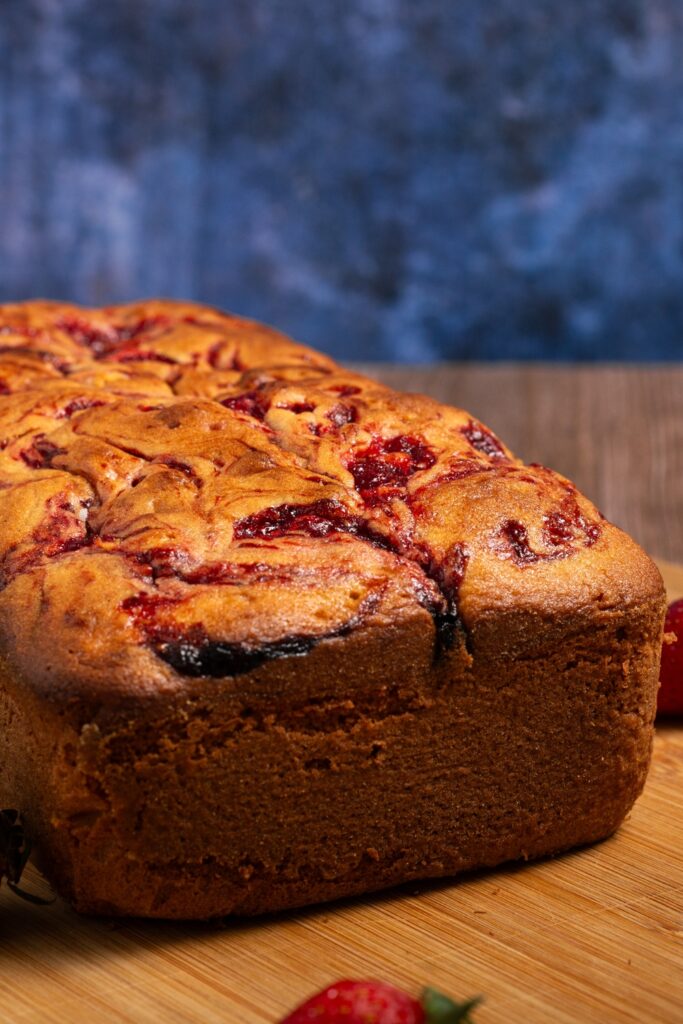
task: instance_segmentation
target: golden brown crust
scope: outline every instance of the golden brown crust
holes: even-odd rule
[[[114,878],[114,861],[128,858],[129,891],[119,911],[186,916],[268,909],[530,853],[543,853],[605,834],[618,823],[642,785],[649,747],[663,598],[662,580],[650,560],[565,479],[541,466],[526,466],[471,415],[416,395],[399,395],[258,324],[194,304],[152,301],[98,310],[40,301],[0,308],[0,638],[4,659],[4,714],[22,727],[3,755],[10,762],[26,729],[36,738],[32,768],[51,798],[49,828],[41,798],[21,772],[0,761],[0,795],[18,793],[29,808],[60,883],[84,909],[116,908],[109,897],[87,895],[74,856],[100,831],[115,851],[104,875]],[[226,836],[218,852],[146,857],[136,839],[149,797],[122,793],[143,764],[166,762],[168,799],[180,765],[205,763],[202,736],[173,742],[188,707],[202,706],[197,722],[220,734],[227,712],[238,722],[260,702],[264,748],[240,738],[233,755],[254,760],[254,777],[270,801],[274,784],[266,766],[281,748],[280,717],[297,709],[309,725],[286,740],[298,763],[331,762],[317,750],[314,709],[349,700],[360,716],[333,740],[323,729],[322,750],[340,743],[348,762],[346,784],[362,787],[367,765],[353,729],[389,726],[371,708],[392,692],[390,725],[407,752],[405,729],[424,729],[423,744],[470,716],[480,730],[502,713],[490,692],[515,689],[514,716],[531,715],[544,694],[553,708],[557,686],[569,688],[568,703],[546,716],[546,734],[518,741],[517,757],[548,746],[535,765],[549,773],[551,749],[571,751],[583,693],[603,747],[585,741],[579,758],[604,764],[603,786],[616,792],[591,818],[566,825],[567,800],[535,839],[496,835],[449,859],[443,851],[428,864],[416,849],[354,859],[353,841],[327,872],[280,869],[286,828],[261,867],[242,870]],[[153,745],[147,722],[166,717],[169,740],[163,755]],[[233,761],[221,755],[216,784],[229,803]],[[391,762],[386,779],[404,779],[415,751]],[[209,886],[206,900],[182,896],[191,876]],[[318,792],[315,766],[300,777],[301,792]],[[112,744],[129,769],[122,783],[111,759]],[[367,848],[377,850],[376,829],[366,820]],[[221,885],[205,880],[221,861]],[[546,784],[536,793],[537,809],[549,798]],[[157,879],[145,898],[140,879]]]
[[[156,687],[177,677],[139,647],[171,650],[173,636],[251,647],[289,637],[321,637],[396,615],[396,605],[421,604],[447,615],[458,602],[465,625],[509,607],[562,616],[583,605],[619,606],[661,587],[653,567],[568,482],[542,467],[526,467],[470,415],[415,395],[400,395],[351,373],[267,328],[199,306],[157,301],[95,311],[43,301],[6,307],[1,311],[0,510],[5,525],[0,550],[4,586],[0,606],[10,648],[35,680],[87,690],[98,685],[97,665],[128,662]],[[74,593],[83,592],[88,621],[67,612]],[[42,645],[50,648],[49,667],[35,653]]]

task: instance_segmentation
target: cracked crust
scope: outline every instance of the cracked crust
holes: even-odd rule
[[[649,751],[663,602],[662,580],[651,561],[564,478],[541,466],[526,466],[471,415],[417,395],[398,394],[261,325],[193,304],[153,301],[97,310],[40,301],[0,308],[0,611],[6,739],[0,750],[0,795],[26,805],[56,881],[81,908],[182,917],[273,909],[523,855],[540,855],[605,834],[618,824],[642,785]],[[406,740],[417,728],[421,743],[446,743],[419,776],[435,795],[419,813],[436,815],[446,833],[469,819],[451,791],[469,792],[460,770],[476,748],[483,766],[492,761],[486,720],[507,731],[528,769],[550,772],[551,745],[574,782],[593,760],[607,794],[600,815],[583,800],[596,781],[581,774],[582,815],[556,808],[536,831],[510,825],[521,794],[498,779],[507,828],[449,856],[406,847],[405,835],[427,822],[398,798],[384,801],[405,822],[406,834],[374,804],[374,786],[402,785],[419,749]],[[155,778],[177,828],[187,827],[173,806],[182,765],[183,786],[209,810],[199,842],[164,843],[152,858],[150,779]],[[248,841],[265,827],[234,768],[235,756],[253,765],[249,782],[270,806],[284,775],[299,781],[283,797],[292,819],[274,830],[269,855],[255,858]],[[331,868],[320,850],[324,832],[312,822],[337,794],[338,775],[365,794],[362,806],[348,792],[338,824],[360,816]],[[202,762],[225,806],[248,823],[215,841],[217,807],[207,790],[186,780]],[[13,763],[30,735],[34,781]],[[549,801],[547,784],[530,800],[529,820],[539,820]],[[588,713],[596,730],[574,754],[576,727]],[[292,828],[315,836],[296,860]],[[347,711],[325,729],[327,710],[342,703]],[[462,746],[447,744],[443,723],[462,734]],[[516,701],[506,720],[500,700],[507,687]],[[367,761],[365,731],[384,752]],[[538,723],[518,736],[510,724],[525,717]],[[161,720],[168,740],[160,752],[155,724]],[[371,708],[388,705],[395,713],[375,719]],[[106,872],[91,871],[109,850]],[[311,805],[302,818],[300,795]]]

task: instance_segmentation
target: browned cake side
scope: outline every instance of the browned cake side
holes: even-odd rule
[[[275,910],[517,858],[540,856],[603,837],[615,830],[642,788],[649,757],[664,603],[662,580],[651,561],[563,478],[539,466],[526,466],[470,415],[419,396],[397,394],[262,326],[195,305],[153,301],[97,311],[39,302],[0,308],[0,804],[21,807],[52,882],[82,911],[173,917],[201,917]]]

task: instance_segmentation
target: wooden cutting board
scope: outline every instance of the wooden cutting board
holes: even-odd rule
[[[489,872],[458,882],[413,886],[401,892],[217,929],[209,926],[142,922],[117,923],[80,918],[59,901],[47,908],[31,907],[4,890],[0,898],[0,1020],[1,1024],[90,1022],[144,1024],[263,1024],[274,1021],[309,993],[342,976],[378,976],[416,992],[428,982],[460,998],[481,992],[486,1000],[474,1016],[478,1024],[575,1024],[649,1021],[670,1024],[683,1021],[683,724],[659,728],[652,768],[645,792],[619,833],[602,844],[543,863]],[[672,599],[683,595],[683,567],[661,564]],[[38,888],[42,881],[29,870],[29,883]]]

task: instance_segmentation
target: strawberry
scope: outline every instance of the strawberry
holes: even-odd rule
[[[420,1000],[415,999],[394,986],[374,980],[353,980],[343,979],[329,986],[310,998],[282,1020],[280,1024],[471,1024],[469,1013],[479,1001],[478,997],[459,1004],[431,989],[425,989]]]
[[[668,608],[665,624],[665,633],[672,634],[677,638],[672,642],[663,644],[660,678],[661,684],[658,696],[658,713],[665,715],[683,715],[683,599],[673,602]]]

